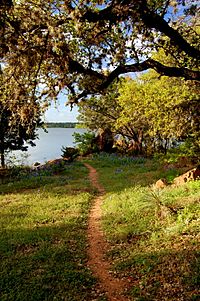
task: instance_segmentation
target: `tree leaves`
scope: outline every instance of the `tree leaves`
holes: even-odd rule
[[[37,89],[37,96],[44,95],[40,84],[45,82],[45,99],[51,99],[53,90],[54,98],[58,97],[55,87],[58,87],[58,92],[66,88],[71,96],[71,101],[77,102],[81,98],[91,94],[101,92],[105,89],[121,74],[129,72],[139,72],[150,69],[154,69],[161,74],[195,80],[200,78],[196,60],[199,56],[197,34],[191,31],[197,19],[197,9],[188,0],[185,6],[186,14],[177,0],[173,5],[170,1],[125,1],[100,1],[80,1],[72,5],[70,1],[23,0],[14,2],[10,9],[4,6],[1,9],[1,19],[2,25],[0,43],[1,62],[7,64],[12,71],[12,80],[20,77],[22,73],[28,78],[32,77],[31,84],[34,95]],[[150,58],[153,50],[163,49],[174,54],[175,61],[171,68],[163,62]],[[172,12],[172,6],[177,8],[177,13]],[[35,87],[40,85],[40,89]],[[46,94],[48,86],[49,92]]]

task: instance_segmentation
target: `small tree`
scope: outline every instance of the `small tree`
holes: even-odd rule
[[[66,159],[69,161],[67,162],[72,162],[78,157],[79,153],[78,149],[71,147],[66,147],[62,146],[61,150],[63,154],[61,156],[64,158],[62,159]]]
[[[96,143],[96,137],[94,133],[92,132],[87,132],[82,134],[78,133],[74,133],[73,135],[75,139],[75,143],[77,144],[77,147],[81,155],[85,155],[96,152],[98,151],[98,147]]]

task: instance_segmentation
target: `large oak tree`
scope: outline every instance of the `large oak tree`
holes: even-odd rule
[[[151,153],[157,151],[165,151],[172,146],[172,142],[190,140],[197,153],[199,153],[200,147],[200,137],[199,116],[200,112],[199,93],[199,85],[191,81],[186,81],[180,78],[172,78],[165,76],[159,79],[159,75],[156,71],[151,71],[134,80],[130,79],[125,82],[119,92],[118,102],[121,109],[119,116],[115,123],[116,130],[126,128],[132,128],[132,138],[135,148],[142,152],[142,147],[145,147],[147,153]]]
[[[197,1],[189,0],[139,0],[135,1],[131,0],[90,1],[86,0],[77,1],[65,0],[12,0],[0,2],[0,47],[1,63],[9,65],[11,72],[7,80],[13,78],[17,81],[21,73],[26,74],[27,82],[32,88],[33,97],[41,97],[43,101],[56,98],[61,90],[65,89],[69,94],[71,102],[76,102],[80,99],[92,94],[100,92],[109,86],[112,81],[120,75],[131,72],[140,72],[152,68],[162,75],[177,77],[198,81],[200,77],[200,73],[198,68],[199,56],[197,25],[198,12]],[[174,64],[157,60],[152,57],[152,53],[161,49],[175,57]]]

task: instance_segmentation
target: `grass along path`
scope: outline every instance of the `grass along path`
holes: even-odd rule
[[[100,216],[105,237],[109,244],[104,244],[105,248],[101,246],[102,253],[107,255],[99,258],[101,263],[109,261],[113,265],[105,266],[104,271],[112,270],[105,282],[104,290],[108,291],[108,280],[111,275],[115,278],[128,278],[131,288],[129,292],[130,300],[137,301],[195,301],[200,299],[199,285],[200,257],[199,247],[200,237],[200,181],[187,183],[177,188],[168,187],[159,191],[153,191],[151,187],[159,178],[164,177],[171,181],[175,176],[185,171],[174,168],[170,170],[152,160],[119,157],[112,155],[98,155],[93,158],[83,161],[92,165],[98,172],[98,180],[95,171],[91,170],[94,186],[92,186],[88,178],[88,170],[80,161],[50,170],[46,170],[32,174],[26,173],[17,181],[0,184],[0,301],[104,301],[108,299],[113,300],[120,300],[115,294],[115,289],[105,296],[102,284],[100,289],[97,282],[88,266],[88,258],[96,260],[91,253],[94,228],[88,226],[88,218],[91,226],[92,214],[96,212],[94,206],[89,218],[90,209],[94,201],[98,207],[99,215],[95,218],[101,241]],[[90,230],[90,248],[88,252],[88,241],[87,236]],[[98,182],[105,188],[106,193],[100,188]],[[121,283],[116,280],[120,288]]]
[[[116,278],[112,277],[109,272],[111,268],[111,263],[105,260],[105,255],[107,251],[107,245],[105,241],[101,227],[101,211],[102,197],[105,193],[105,190],[102,185],[99,184],[98,180],[98,176],[96,170],[89,164],[85,163],[84,165],[89,169],[89,177],[93,186],[97,189],[98,195],[95,199],[89,216],[88,233],[89,248],[88,249],[88,258],[89,256],[88,264],[89,268],[93,271],[94,275],[98,278],[101,284],[101,290],[104,291],[109,301],[125,301],[129,299],[123,295],[128,283],[123,279]]]
[[[0,301],[7,301],[75,301],[96,300],[96,294],[94,290],[95,280],[91,273],[87,267],[87,226],[88,214],[94,194],[94,189],[92,188],[88,179],[88,171],[81,163],[77,162],[73,164],[65,166],[60,174],[44,176],[44,173],[33,177],[24,178],[20,181],[10,182],[6,184],[0,185]]]
[[[112,274],[118,277],[125,277],[129,279],[131,288],[129,292],[132,301],[193,301],[200,300],[200,233],[200,181],[189,182],[179,187],[167,187],[162,190],[153,190],[151,185],[164,176],[169,181],[178,174],[182,174],[184,170],[178,168],[168,169],[161,164],[152,160],[129,158],[122,158],[111,155],[98,155],[87,162],[97,170],[100,182],[106,189],[101,208],[102,212],[102,226],[108,245],[107,259],[112,262]]]

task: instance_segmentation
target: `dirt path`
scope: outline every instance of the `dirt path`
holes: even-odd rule
[[[109,272],[111,269],[111,263],[105,260],[104,256],[106,252],[107,248],[107,243],[105,242],[101,228],[100,219],[101,221],[101,209],[102,197],[105,193],[105,189],[99,184],[98,180],[98,176],[96,170],[90,165],[84,162],[84,164],[89,170],[89,177],[91,182],[94,187],[98,190],[99,194],[94,201],[93,207],[92,207],[89,218],[88,235],[89,248],[88,249],[88,256],[89,258],[88,265],[94,274],[99,280],[101,287],[102,291],[106,292],[107,297],[109,301],[126,301],[128,300],[123,294],[127,287],[127,281],[120,279],[114,278]]]

